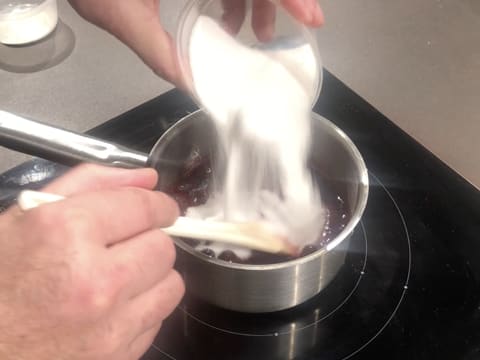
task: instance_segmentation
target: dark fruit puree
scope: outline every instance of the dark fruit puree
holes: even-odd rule
[[[228,262],[248,264],[273,264],[287,261],[313,253],[327,244],[337,236],[346,226],[350,218],[347,205],[343,199],[342,184],[337,181],[328,180],[320,176],[316,176],[316,180],[321,192],[323,204],[326,212],[326,217],[324,229],[317,239],[303,248],[300,255],[296,257],[280,254],[272,254],[253,250],[249,258],[242,260],[232,250],[226,250],[218,254],[208,247],[209,243],[206,243],[207,249],[198,252],[206,257],[215,258]],[[212,189],[211,180],[213,171],[209,160],[202,157],[197,150],[194,150],[185,164],[177,182],[167,191],[178,203],[183,216],[189,207],[202,205],[206,202]],[[179,239],[194,249],[200,242],[194,239],[181,238]]]

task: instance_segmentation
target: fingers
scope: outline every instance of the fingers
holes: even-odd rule
[[[101,1],[95,0],[69,0],[73,7],[86,19],[108,31],[128,46],[155,72],[167,80],[177,85],[182,85],[179,67],[177,63],[175,48],[171,37],[164,29],[160,23],[159,16],[159,0],[127,1],[105,0]]]
[[[275,31],[275,27],[276,9],[275,4],[268,0],[253,0],[252,26],[259,41],[266,42],[272,40]]]
[[[270,0],[253,0],[252,11],[252,27],[259,41],[266,42],[272,39],[275,31],[276,5]],[[292,14],[297,20],[309,26],[321,26],[324,21],[323,13],[317,1],[318,0],[281,0],[280,2],[286,10]],[[222,0],[223,10],[222,21],[224,26],[229,33],[233,35],[238,34],[245,20],[247,9],[245,0]]]
[[[317,27],[322,26],[324,23],[324,14],[319,4],[315,1],[315,3],[313,13],[312,21],[311,25]]]
[[[91,164],[83,164],[71,170],[61,177],[57,179],[44,188],[43,191],[65,196],[69,196],[88,191],[96,191],[118,187],[128,186],[149,189],[154,188],[158,180],[158,176],[155,170],[151,169],[136,169],[132,170],[115,168],[108,167]]]
[[[154,169],[122,169],[90,164],[83,164],[69,171],[65,174],[52,182],[41,190],[47,192],[64,196],[70,196],[89,191],[97,191],[105,189],[128,186],[149,189],[154,188],[158,180],[158,175]],[[24,215],[18,206],[13,206],[3,214],[13,219]]]
[[[175,221],[179,214],[179,210],[176,202],[163,193],[136,188],[119,188],[95,192],[89,192],[77,195],[55,203],[45,204],[38,208],[30,210],[23,215],[21,220],[33,227],[32,231],[44,231],[48,229],[52,237],[62,241],[68,240],[96,243],[104,247],[120,242],[154,228],[170,226]]]
[[[232,35],[237,35],[241,28],[244,22],[246,15],[246,0],[222,0],[222,3],[224,12],[222,16],[222,20],[224,28]]]
[[[158,14],[158,0],[128,1],[105,0],[100,2],[96,0],[69,0],[75,9],[88,20],[102,27],[111,33],[137,53],[141,59],[159,75],[180,87],[189,90],[189,84],[183,79],[177,59],[174,43],[170,35],[164,29],[160,22]],[[323,13],[316,0],[275,0],[282,4],[290,13],[300,21],[310,26],[319,26],[323,24]],[[246,0],[222,0],[224,11],[222,19],[225,28],[233,35],[238,34],[246,17]],[[259,13],[253,15],[254,26],[259,40],[268,39],[273,31],[273,27],[271,5],[268,0],[259,1],[255,0],[256,6],[260,9]]]
[[[323,13],[317,1],[318,0],[281,0],[281,3],[287,11],[288,11],[298,20],[307,25],[315,27],[320,26],[324,23],[324,18]]]
[[[125,242],[120,243],[114,246],[109,249],[107,255],[109,259],[108,263],[110,267],[110,274],[113,281],[117,282],[117,287],[121,289],[120,297],[129,300],[150,289],[166,278],[173,267],[175,260],[175,249],[172,240],[164,233],[160,229],[155,229],[140,235]]]
[[[96,193],[89,193],[67,199],[63,203],[66,212],[70,209],[86,209],[84,221],[94,232],[89,234],[91,239],[109,246],[149,230],[160,227],[166,227],[172,225],[179,215],[178,204],[171,198],[163,193],[134,188],[121,188],[114,190],[109,190]]]

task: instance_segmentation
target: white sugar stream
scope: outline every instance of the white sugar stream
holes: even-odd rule
[[[248,47],[240,43],[223,30],[218,24],[208,17],[201,16],[197,21],[193,30],[190,46],[190,61],[195,90],[200,100],[213,118],[220,136],[221,149],[226,155],[225,174],[205,205],[188,209],[187,216],[206,219],[218,219],[237,222],[250,221],[263,221],[272,225],[279,233],[287,236],[290,242],[303,246],[316,240],[324,225],[324,212],[321,205],[320,193],[313,181],[307,162],[310,149],[310,109],[314,80],[317,75],[315,57],[310,45],[306,44],[296,47],[265,50]],[[228,248],[245,260],[251,251],[217,244],[207,246],[218,254]],[[206,246],[200,244],[199,250]]]

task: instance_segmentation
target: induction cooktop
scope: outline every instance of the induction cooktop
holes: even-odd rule
[[[314,110],[339,126],[356,143],[369,168],[370,192],[367,208],[361,222],[353,234],[345,265],[329,286],[314,298],[292,309],[268,314],[244,314],[221,309],[202,302],[187,293],[181,304],[164,323],[162,329],[143,360],[200,359],[290,359],[308,360],[377,359],[480,359],[480,192],[327,71],[321,96]],[[189,97],[174,89],[88,132],[93,135],[138,150],[148,152],[160,135],[179,119],[196,109]],[[20,190],[27,188],[39,188],[68,169],[65,165],[37,158],[0,175],[0,211],[11,204]]]

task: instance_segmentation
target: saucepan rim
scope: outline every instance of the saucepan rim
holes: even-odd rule
[[[291,260],[283,262],[271,264],[247,264],[233,263],[214,258],[210,258],[203,255],[182,241],[174,238],[176,245],[185,251],[202,261],[221,267],[240,270],[266,271],[269,270],[279,270],[304,264],[314,260],[333,250],[352,234],[355,228],[360,221],[366,207],[369,193],[369,180],[367,167],[360,152],[353,142],[343,131],[330,121],[312,111],[312,120],[322,122],[326,127],[331,135],[344,144],[357,168],[359,179],[359,190],[358,199],[353,213],[347,225],[336,238],[328,243],[318,250],[308,255]],[[152,151],[157,153],[160,149],[172,139],[181,128],[187,126],[201,114],[208,116],[204,110],[200,109],[183,118],[178,121],[172,126],[159,138]],[[161,175],[161,167],[159,171]]]

